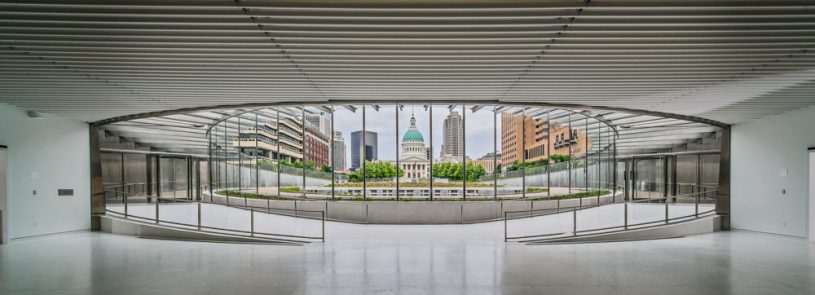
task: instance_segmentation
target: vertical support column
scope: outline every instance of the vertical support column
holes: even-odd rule
[[[585,133],[586,140],[584,140],[584,170],[583,168],[584,176],[584,191],[589,192],[588,168],[589,152],[589,144],[588,146],[589,132],[588,133],[589,120],[588,122],[589,116],[586,114],[584,114],[585,118],[584,135]],[[579,141],[579,135],[578,138]]]
[[[281,181],[281,163],[282,159],[280,145],[280,108],[279,105],[276,109],[276,154],[277,152],[276,160],[277,158],[276,165],[277,171],[276,176],[277,180],[276,184],[277,192],[277,196],[280,197],[281,196],[280,192],[281,184],[280,179]]]
[[[360,149],[361,155],[360,159],[362,168],[363,188],[363,200],[367,200],[367,190],[366,157],[366,141],[367,137],[366,124],[366,105],[362,105],[362,124],[361,145]]]
[[[669,170],[668,166],[669,164],[669,160],[668,156],[664,156],[663,158],[662,156],[663,172],[663,179],[662,196],[665,200],[666,204],[668,201],[667,197],[668,199],[669,191],[668,193],[669,187],[669,174],[668,176]]]
[[[617,149],[616,145],[617,137],[618,137],[615,130],[612,130],[613,147],[612,156],[612,178],[613,196],[616,196],[616,194],[618,179],[617,170],[618,172],[617,165],[618,165],[617,160]]]
[[[123,199],[123,201],[129,191],[127,189],[125,179],[125,154],[121,152],[120,159],[121,168],[120,175],[120,179],[121,191]]]
[[[677,164],[677,160],[678,156],[674,155],[672,156],[671,157],[671,194],[673,196],[677,196],[678,192],[678,187],[677,178],[678,180],[677,171],[678,173]],[[674,198],[674,202],[678,202],[676,198]]]
[[[497,183],[499,171],[497,161],[497,127],[498,129],[497,122],[497,106],[493,106],[493,195],[493,199],[497,201],[498,191],[498,183]]]
[[[302,162],[302,183],[303,187],[302,191],[301,198],[305,198],[306,188],[306,149],[306,131],[305,110],[306,106],[304,104],[301,108],[301,112],[302,140],[301,144],[302,148],[302,157],[303,155]]]
[[[716,214],[721,217],[721,230],[730,230],[730,167],[731,145],[731,126],[722,128],[721,150],[720,154],[718,187],[715,205]]]
[[[596,162],[597,177],[596,179],[597,185],[596,187],[598,192],[596,205],[600,207],[600,199],[601,193],[600,195],[601,184],[602,150],[602,144],[601,121],[597,119],[597,124],[598,128],[597,133],[598,137],[597,150],[597,164]]]
[[[210,202],[213,202],[212,198],[213,194],[213,180],[214,176],[213,174],[214,170],[217,165],[213,165],[213,157],[212,144],[213,146],[212,132],[213,128],[210,128],[207,133],[208,145],[208,163],[207,161],[208,188],[210,195]],[[198,200],[200,201],[201,193],[199,189]],[[200,174],[198,178],[199,180],[199,187],[200,189]],[[199,163],[199,173],[200,171],[200,161]]]
[[[224,143],[223,147],[224,153],[224,171],[225,169],[224,176],[224,190],[228,191],[229,189],[229,149],[227,144],[228,132],[228,118],[223,121],[224,127]],[[229,198],[230,200],[229,194],[225,192],[224,194],[225,200],[226,205],[229,205]]]
[[[146,173],[145,177],[146,183],[145,181],[146,195],[148,196],[152,196],[153,194],[153,164],[152,155],[147,154],[146,156],[145,154],[146,168]],[[150,203],[152,199],[151,198],[147,198],[147,202]]]
[[[156,173],[155,172],[156,179],[155,177],[156,183],[156,198],[161,197],[161,193],[162,189],[161,184],[161,156],[162,155],[158,154],[154,156],[155,161]],[[158,203],[158,199],[156,199],[157,201]]]
[[[629,201],[631,199],[629,194],[630,194],[629,184],[630,174],[630,161],[626,160],[624,160],[623,185],[623,197],[625,202]]]
[[[547,109],[547,123],[546,121],[547,126],[546,130],[547,134],[546,153],[546,157],[547,161],[546,166],[547,172],[547,197],[551,197],[551,165],[550,167],[551,159],[551,151],[550,147],[552,143],[551,134],[551,126],[550,117],[551,109]],[[558,204],[559,206],[559,199]]]
[[[200,201],[201,201],[202,192],[201,187],[202,189],[201,180],[201,159],[196,159],[194,163],[193,171],[195,176],[195,200]]]
[[[521,189],[522,193],[522,198],[526,199],[526,138],[526,107],[522,105],[521,119],[520,119],[522,127],[521,130],[522,131],[520,136],[522,141],[521,148],[522,180],[522,185]]]
[[[568,136],[569,134],[568,140],[566,143],[568,147],[568,153],[569,153],[567,169],[568,171],[568,193],[571,194],[572,188],[572,170],[574,161],[572,147],[571,142],[573,134],[572,127],[571,112],[567,113],[568,127]],[[567,139],[562,139],[565,140]],[[581,200],[583,199],[578,199]]]
[[[430,156],[429,161],[430,165],[429,170],[429,174],[430,183],[429,181],[430,197],[431,202],[434,198],[434,190],[433,163],[434,163],[433,159],[435,152],[433,144],[433,105],[429,103],[428,107],[429,115],[429,132]]]
[[[330,150],[331,180],[331,199],[334,200],[335,198],[335,184],[336,180],[335,165],[336,165],[334,157],[334,153],[336,153],[334,142],[334,138],[333,140],[335,130],[334,123],[335,125],[335,120],[334,116],[335,112],[334,105],[330,106],[331,114],[330,112],[331,120],[331,125],[330,129],[331,133],[329,136],[330,144]],[[326,211],[328,206],[326,202]],[[345,157],[344,153],[341,157]]]
[[[104,215],[106,206],[105,201],[105,196],[103,180],[101,156],[99,136],[100,129],[94,125],[89,126],[90,154],[91,204],[91,230],[96,231],[101,230],[101,219],[98,215]]]
[[[255,177],[255,187],[256,195],[260,195],[259,190],[260,185],[259,178],[260,180],[259,173],[259,136],[258,114],[255,113],[255,127],[254,125],[255,133],[255,139],[254,137],[255,143],[254,159]]]
[[[399,151],[399,133],[400,135],[399,128],[399,122],[400,106],[397,104],[395,107],[395,124],[396,128],[395,133],[398,136],[395,136],[395,140],[396,176],[396,187],[395,196],[397,201],[401,200],[400,199],[400,181],[399,172],[401,168],[399,158],[400,158]]]
[[[467,175],[466,170],[467,166],[466,155],[466,105],[462,105],[462,165],[462,173],[463,177],[462,182],[462,192],[463,200],[467,201],[466,200],[467,196]],[[463,204],[462,206],[462,219],[463,217]]]
[[[244,113],[240,113],[237,117],[237,123],[238,125],[236,131],[236,137],[234,141],[237,143],[237,152],[236,154],[238,158],[238,164],[237,168],[238,180],[237,187],[238,193],[238,197],[244,196],[243,197],[245,207],[247,204],[247,199],[242,190],[243,187],[242,182],[242,166],[243,150],[242,152],[243,143],[240,137],[241,127],[242,126],[241,122],[241,118]]]

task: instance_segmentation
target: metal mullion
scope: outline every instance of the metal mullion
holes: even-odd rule
[[[335,198],[335,183],[336,181],[335,164],[336,166],[334,153],[336,152],[334,144],[335,120],[335,110],[334,105],[330,106],[331,126],[330,130],[331,134],[329,135],[330,145],[330,150],[329,155],[330,153],[331,173],[331,199],[334,200]],[[342,156],[345,157],[344,153]]]
[[[361,160],[360,158],[362,169],[363,191],[363,200],[367,200],[367,184],[366,161],[366,139],[367,135],[366,126],[366,105],[362,105],[362,123],[361,146]]]
[[[522,198],[526,198],[526,138],[526,107],[522,105],[521,118],[520,117],[521,125],[521,137],[520,135],[522,141],[521,146],[522,181],[522,185],[521,189],[522,193]]]
[[[547,197],[551,197],[551,165],[550,167],[551,159],[551,150],[550,148],[552,143],[551,134],[551,123],[550,118],[551,108],[547,112],[547,126],[546,130],[547,134],[547,142],[546,149],[547,161],[546,165],[547,171]],[[558,203],[559,205],[559,200]]]
[[[259,192],[260,183],[259,182],[260,178],[259,161],[259,134],[258,115],[259,114],[255,113],[255,137],[254,135],[255,144],[254,159],[255,163],[254,167],[255,167],[255,182],[256,195],[260,195]]]
[[[467,201],[466,200],[467,196],[466,188],[467,178],[466,167],[467,169],[466,152],[466,106],[462,104],[461,108],[462,112],[462,127],[461,125],[462,133],[462,143],[461,141],[462,147],[461,146],[462,154],[462,173],[463,177],[462,182],[462,192],[463,200]]]
[[[301,109],[301,121],[302,127],[301,136],[302,136],[301,140],[301,144],[302,150],[301,149],[302,161],[302,182],[303,188],[301,196],[302,198],[306,197],[306,143],[306,129],[305,114],[305,110],[306,106],[304,104]]]
[[[498,127],[497,124],[497,106],[493,104],[493,164],[493,188],[494,200],[497,200],[498,196],[498,174],[499,170],[497,164],[497,132]]]
[[[398,103],[395,107],[395,130],[396,130],[395,134],[397,135],[395,138],[395,149],[396,161],[395,159],[396,167],[396,189],[395,194],[397,202],[400,200],[400,178],[399,176],[400,164],[399,134],[400,134],[399,129],[399,117],[400,109]]]
[[[429,183],[430,193],[429,197],[432,202],[434,198],[434,190],[433,183],[434,185],[433,166],[434,162],[433,159],[435,152],[433,145],[433,105],[428,103],[429,119],[429,127],[430,159],[429,158],[430,165],[429,169],[430,175],[429,174],[430,179]]]
[[[277,180],[276,184],[277,190],[277,196],[280,197],[281,187],[281,165],[282,157],[280,153],[280,139],[281,135],[280,128],[281,130],[280,123],[280,108],[279,106],[275,108],[276,110],[276,147],[277,157],[276,155],[277,162],[276,160],[277,171],[276,176]]]

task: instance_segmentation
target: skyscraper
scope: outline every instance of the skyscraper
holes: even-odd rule
[[[464,142],[463,117],[456,111],[452,111],[443,122],[443,139],[442,150],[440,156],[440,161],[461,161],[464,154]]]
[[[331,137],[331,121],[329,116],[323,113],[318,114],[307,114],[305,117],[305,122],[307,126],[311,126],[318,130],[326,137]]]
[[[352,145],[351,148],[351,168],[356,169],[362,166],[362,158],[366,161],[374,161],[378,159],[378,136],[376,132],[369,131],[365,131],[364,142],[364,148],[363,145],[363,131],[356,131],[351,134]]]
[[[345,170],[346,166],[346,145],[342,136],[342,133],[338,131],[334,131],[332,143],[332,155],[334,164],[333,171],[341,171]]]

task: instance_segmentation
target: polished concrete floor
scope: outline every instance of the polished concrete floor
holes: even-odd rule
[[[279,246],[154,240],[100,233],[80,232],[17,240],[0,247],[0,294],[814,294],[815,286],[815,246],[801,239],[746,232],[725,232],[674,239],[629,242],[530,246],[505,242],[496,238],[497,232],[467,225],[418,226],[356,225],[356,230],[322,243],[299,246]]]

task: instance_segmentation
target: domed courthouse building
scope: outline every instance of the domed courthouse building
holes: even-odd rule
[[[416,120],[412,113],[410,121],[410,126],[404,135],[401,143],[402,149],[398,164],[404,172],[404,178],[411,179],[429,178],[430,162],[428,158],[423,136],[416,126]]]

